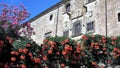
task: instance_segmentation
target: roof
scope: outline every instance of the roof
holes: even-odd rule
[[[64,3],[68,1],[71,1],[69,0],[63,0],[54,5],[44,11],[40,13],[36,16],[29,20],[28,22],[32,22],[38,18],[53,10],[54,9],[58,8]]]
[[[54,9],[58,8],[63,2],[64,1],[61,1],[56,4],[52,6],[44,11],[40,13],[36,16],[29,20],[28,22],[32,22],[38,18],[42,16],[51,11]]]

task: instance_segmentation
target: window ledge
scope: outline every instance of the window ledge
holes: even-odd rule
[[[120,25],[120,22],[117,22],[117,25]]]
[[[89,30],[91,31],[87,31],[86,34],[91,34],[95,33],[95,30]]]
[[[71,11],[72,10],[68,11],[66,11],[62,14],[70,13]]]

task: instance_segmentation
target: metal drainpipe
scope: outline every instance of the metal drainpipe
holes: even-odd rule
[[[57,30],[59,19],[58,21],[59,17],[59,7],[58,5],[57,17],[56,27],[55,36],[57,36],[57,34],[58,28]]]
[[[105,0],[105,24],[106,36],[106,46],[107,44],[107,35],[108,37],[107,30],[108,30],[107,25],[107,0]],[[106,64],[105,62],[107,68],[108,65],[106,60]]]
[[[108,36],[107,32],[108,28],[107,27],[107,0],[105,0],[105,24],[106,28],[105,26],[106,32],[106,38]]]

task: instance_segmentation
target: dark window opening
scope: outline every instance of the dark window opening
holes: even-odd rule
[[[79,21],[73,24],[73,36],[79,36],[81,33],[81,23]]]
[[[50,15],[50,20],[52,20],[53,16],[54,15]]]
[[[94,22],[89,22],[91,23],[87,23],[87,31],[95,30],[94,29]]]
[[[68,37],[69,35],[69,30],[63,32],[63,36]]]
[[[87,8],[88,7],[84,6],[83,7],[85,11],[86,12],[87,12]]]
[[[70,10],[70,4],[67,4],[66,7],[66,12],[69,12]]]
[[[118,22],[120,22],[120,13],[118,13]]]

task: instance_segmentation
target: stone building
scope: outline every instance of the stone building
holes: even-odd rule
[[[78,39],[80,38],[82,34],[98,34],[111,36],[115,36],[120,35],[120,0],[63,0],[49,8],[41,13],[30,20],[28,21],[31,22],[32,27],[34,27],[35,33],[36,34],[30,37],[38,43],[42,43],[43,39],[48,36],[66,36],[74,39]]]

